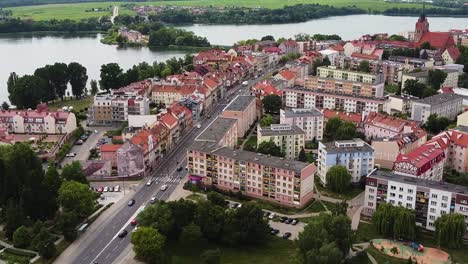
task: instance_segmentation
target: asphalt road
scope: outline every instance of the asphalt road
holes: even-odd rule
[[[112,264],[125,248],[129,246],[130,242],[131,232],[133,228],[130,223],[143,208],[148,204],[151,197],[155,196],[160,200],[167,200],[178,184],[180,175],[176,171],[177,167],[181,166],[185,167],[186,161],[185,157],[187,149],[201,131],[215,118],[219,115],[222,110],[227,104],[227,100],[222,99],[210,112],[211,118],[202,120],[200,129],[192,128],[164,158],[152,176],[156,181],[150,186],[146,186],[146,181],[142,181],[133,198],[136,202],[133,206],[129,206],[125,203],[118,203],[113,206],[118,206],[109,217],[102,222],[103,228],[94,234],[92,238],[83,243],[71,258],[68,263],[77,264],[86,264],[96,262],[100,264]],[[227,93],[227,97],[233,98],[238,94],[249,94],[251,85],[257,80],[250,80],[248,87],[243,87],[239,85],[230,89]],[[118,238],[117,234],[124,229],[128,230],[128,235],[123,238]],[[168,188],[164,191],[159,190],[163,184],[167,184]],[[175,162],[180,160],[180,165]]]

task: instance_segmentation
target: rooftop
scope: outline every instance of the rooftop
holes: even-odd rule
[[[432,96],[417,100],[416,102],[418,103],[425,104],[433,105],[444,104],[451,102],[453,100],[457,100],[458,98],[461,102],[462,100],[462,96],[456,94],[448,93],[441,93]]]
[[[401,175],[390,172],[380,171],[376,170],[366,177],[378,179],[403,183],[415,185],[422,187],[454,192],[457,193],[468,194],[468,187],[448,183],[441,181],[441,182],[423,179],[414,177],[406,176]]]
[[[319,143],[324,145],[327,152],[327,154],[351,153],[358,152],[373,152],[374,150],[371,146],[364,141],[358,138],[356,138],[351,140],[333,141],[334,142]]]
[[[230,158],[234,159],[248,162],[252,162],[266,166],[269,166],[299,172],[311,164],[294,160],[290,160],[278,157],[270,156],[264,154],[241,150],[239,149],[233,149],[226,147],[220,147],[216,144],[205,142],[196,142],[190,146],[189,149]]]
[[[229,130],[237,123],[237,120],[235,119],[230,118],[218,117],[204,130],[199,134],[195,140],[196,141],[201,141],[212,142],[217,144],[224,136],[227,132]]]
[[[268,127],[260,127],[259,134],[261,134],[261,136],[270,136],[289,135],[303,134],[305,133],[301,128],[296,125],[280,124],[273,124]]]
[[[315,108],[294,108],[290,110],[281,110],[286,118],[300,117],[317,116],[323,116],[323,113],[317,109]]]
[[[241,95],[239,95],[233,99],[225,108],[223,111],[243,111],[255,100],[255,96]]]

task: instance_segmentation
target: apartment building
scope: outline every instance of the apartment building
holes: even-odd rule
[[[303,130],[306,134],[305,141],[319,140],[323,140],[324,120],[324,114],[315,108],[294,108],[290,110],[280,110],[280,124],[296,125]]]
[[[77,127],[76,117],[73,113],[64,111],[50,111],[39,108],[35,110],[0,110],[0,127],[4,127],[6,133],[13,134],[21,134],[25,133],[34,134],[65,134],[73,132]]]
[[[371,112],[378,112],[382,110],[385,102],[385,98],[379,98],[363,96],[341,94],[334,92],[322,90],[312,90],[297,86],[284,89],[284,103],[287,108],[307,108],[328,109],[356,113],[363,113],[367,114]]]
[[[424,69],[423,71],[407,73],[404,73],[402,76],[401,88],[403,89],[406,81],[409,80],[415,80],[419,82],[424,84],[428,84],[429,76],[429,69]],[[441,87],[454,87],[458,87],[458,82],[459,74],[458,70],[454,69],[439,69],[441,70],[448,74],[445,80],[441,85]],[[441,88],[439,87],[433,87],[436,89]]]
[[[375,211],[380,203],[386,202],[396,206],[402,206],[414,210],[416,214],[416,225],[420,226],[431,231],[435,231],[435,220],[444,214],[457,213],[464,215],[468,227],[468,188],[463,186],[456,185],[443,182],[437,182],[386,172],[376,170],[366,177],[365,199],[364,208],[362,213],[371,216]]]
[[[385,138],[391,138],[399,135],[412,133],[416,133],[418,135],[425,136],[428,134],[421,128],[420,128],[418,122],[398,118],[396,117],[378,113],[376,112],[371,112],[366,118],[363,122],[364,132],[366,139]]]
[[[414,96],[408,95],[388,95],[387,99],[384,105],[383,111],[390,115],[397,113],[407,114],[409,115],[411,114],[412,106],[413,101],[419,100],[419,98]]]
[[[411,119],[417,121],[426,122],[431,114],[437,114],[438,117],[445,117],[453,121],[457,116],[463,109],[463,97],[459,95],[450,93],[442,93],[435,95],[417,100],[412,103]]]
[[[228,147],[234,148],[237,144],[238,132],[238,120],[231,118],[219,117],[214,120],[195,138],[195,142],[207,142],[219,145],[219,146]]]
[[[239,137],[243,137],[255,121],[257,118],[257,111],[256,100],[255,96],[238,95],[224,108],[221,114],[222,117],[236,119],[238,122],[237,127],[238,131],[237,133]]]
[[[374,167],[374,150],[371,146],[361,139],[355,138],[356,139],[330,142],[325,143],[319,142],[318,155],[318,163],[317,174],[320,178],[321,183],[325,185],[327,184],[326,175],[328,171],[332,166],[341,165],[347,168],[352,177],[352,183],[358,183],[362,177],[366,175],[372,171]]]
[[[286,206],[299,208],[304,206],[313,198],[314,176],[316,169],[315,165],[307,163],[270,156],[227,147],[221,147],[215,144],[208,142],[197,142],[188,148],[187,153],[187,166],[191,179],[199,179],[206,185],[212,185],[224,190],[233,191],[239,191],[248,196],[273,202]]]
[[[273,142],[280,147],[282,152],[284,152],[287,159],[295,159],[299,156],[299,152],[305,147],[306,135],[305,137],[306,132],[296,125],[282,124],[273,124],[268,127],[257,127],[257,148],[263,142]]]
[[[333,79],[338,80],[355,82],[360,83],[375,84],[383,82],[383,78],[379,74],[375,74],[363,72],[353,71],[341,69],[337,69],[336,67],[331,67],[329,66],[327,67],[322,66],[317,68],[317,77],[329,79]]]
[[[108,94],[99,94],[94,97],[93,105],[89,109],[89,122],[95,125],[102,124],[107,124],[118,123],[128,121],[128,115],[149,115],[149,99],[139,96]]]

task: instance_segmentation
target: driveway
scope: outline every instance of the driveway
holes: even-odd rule
[[[269,223],[270,227],[280,230],[280,231],[277,235],[277,236],[282,237],[284,233],[289,232],[291,233],[291,237],[289,237],[290,241],[298,238],[299,233],[303,231],[305,226],[304,222],[299,222],[299,223],[295,225],[287,224],[279,222],[275,222],[269,219]]]
[[[69,153],[71,152],[76,153],[76,157],[66,157],[62,160],[61,165],[64,166],[64,165],[72,163],[73,161],[77,161],[84,162],[88,159],[90,150],[95,147],[99,140],[100,139],[104,137],[104,133],[108,130],[114,129],[110,127],[96,127],[94,128],[89,128],[93,133],[89,135],[89,138],[81,145],[74,145],[70,151]],[[99,133],[95,134],[95,129]]]

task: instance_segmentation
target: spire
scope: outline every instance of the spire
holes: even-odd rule
[[[425,20],[426,19],[425,14],[425,0],[421,1],[423,2],[423,6],[422,11],[420,15],[420,19],[419,19],[421,22]]]

